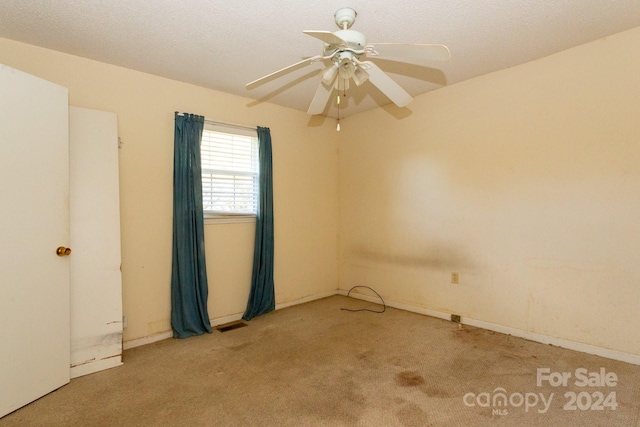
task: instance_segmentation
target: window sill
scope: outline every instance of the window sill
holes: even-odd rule
[[[204,224],[217,224],[240,223],[256,223],[256,215],[218,215],[216,216],[204,216]]]

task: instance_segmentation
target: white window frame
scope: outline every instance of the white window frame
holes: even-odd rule
[[[230,135],[244,137],[249,137],[255,145],[252,151],[252,159],[255,163],[255,172],[236,171],[235,175],[254,176],[254,205],[256,210],[252,213],[204,210],[204,224],[234,223],[243,222],[255,222],[258,203],[258,194],[259,190],[258,185],[259,170],[258,161],[258,144],[257,129],[232,125],[217,123],[205,120],[203,135],[204,139],[205,132],[217,132]],[[205,175],[213,173],[220,174],[234,174],[233,170],[216,170],[207,168],[206,155],[205,153],[206,145],[203,140],[201,144],[202,165],[203,195],[203,204],[206,210],[206,203],[205,201],[207,197],[205,181],[206,179]]]

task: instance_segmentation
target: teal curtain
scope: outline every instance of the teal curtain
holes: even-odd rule
[[[254,256],[251,289],[247,309],[243,316],[243,320],[250,320],[254,317],[275,310],[274,281],[274,231],[273,208],[272,160],[270,128],[257,127],[259,146],[259,199],[256,224]]]
[[[171,290],[171,321],[174,338],[184,338],[212,331],[207,308],[208,288],[205,256],[200,147],[204,124],[204,117],[190,114],[180,115],[175,113],[174,149],[173,206],[173,244]]]

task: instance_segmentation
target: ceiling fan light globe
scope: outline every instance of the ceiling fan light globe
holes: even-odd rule
[[[349,59],[343,59],[339,67],[339,74],[340,78],[348,80],[348,79],[352,78],[355,72],[355,66],[353,62]]]
[[[350,79],[344,79],[340,77],[339,76],[336,80],[336,81],[334,86],[337,90],[345,92],[349,89],[350,85],[349,83]]]
[[[356,67],[354,72],[353,79],[356,85],[356,86],[360,86],[363,83],[369,78],[369,74],[360,67]]]
[[[322,78],[322,82],[326,85],[330,85],[333,81],[338,71],[338,66],[335,64],[330,65],[323,74]]]

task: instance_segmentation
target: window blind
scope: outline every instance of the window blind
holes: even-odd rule
[[[257,213],[258,177],[259,170],[257,133],[248,129],[239,129],[217,125],[211,125],[205,124],[201,145],[201,155],[203,198],[203,207],[206,214],[238,214],[242,215],[253,214]]]

